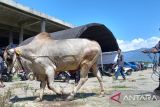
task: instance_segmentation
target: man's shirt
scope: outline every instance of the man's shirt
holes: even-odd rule
[[[124,63],[124,59],[122,54],[120,54],[118,55],[117,64],[118,66],[122,66],[123,68]]]

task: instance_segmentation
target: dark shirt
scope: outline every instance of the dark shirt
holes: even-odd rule
[[[1,56],[0,57],[0,74],[2,74],[3,66],[3,60]]]
[[[118,55],[117,64],[118,66],[122,66],[123,68],[124,63],[124,59],[122,54],[120,54]]]

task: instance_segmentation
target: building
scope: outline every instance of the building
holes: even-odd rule
[[[51,33],[52,36],[54,36],[54,39],[59,39],[78,38],[86,38],[97,41],[101,46],[103,52],[107,52],[116,51],[119,47],[117,43],[116,39],[113,34],[106,26],[102,24],[98,24],[94,23],[81,26],[77,27],[75,27],[72,25],[56,18],[52,17],[40,12],[34,10],[28,7],[22,5],[12,0],[0,0],[0,47],[9,45],[10,44],[18,44],[30,37],[44,31]]]
[[[0,47],[5,46],[12,43],[16,44],[20,43],[25,39],[29,37],[33,36],[43,31],[49,32],[53,32],[67,29],[72,27],[74,26],[70,24],[56,18],[52,17],[40,12],[34,10],[28,7],[22,5],[12,0],[0,0]]]

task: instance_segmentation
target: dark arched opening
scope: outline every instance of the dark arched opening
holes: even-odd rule
[[[107,52],[114,51],[118,50],[119,47],[115,38],[111,31],[103,25],[99,24],[91,24],[80,36],[80,38],[86,38],[97,41],[100,45],[102,49],[103,52]]]

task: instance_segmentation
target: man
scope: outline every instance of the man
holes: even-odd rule
[[[118,49],[117,54],[118,52],[118,57],[116,65],[113,66],[119,65],[118,66],[118,68],[115,74],[116,80],[118,79],[119,74],[120,72],[124,80],[126,79],[123,71],[124,61],[123,56],[121,52],[121,49]]]
[[[142,52],[147,53],[159,53],[160,51],[160,40],[154,47],[148,50],[145,50]],[[160,75],[159,77],[159,85],[155,90],[155,92],[160,94]],[[159,58],[158,66],[160,66],[160,55]],[[160,71],[159,72],[160,74]]]
[[[3,84],[2,76],[3,70],[3,60],[1,56],[0,57],[0,88],[2,88],[6,85]]]

